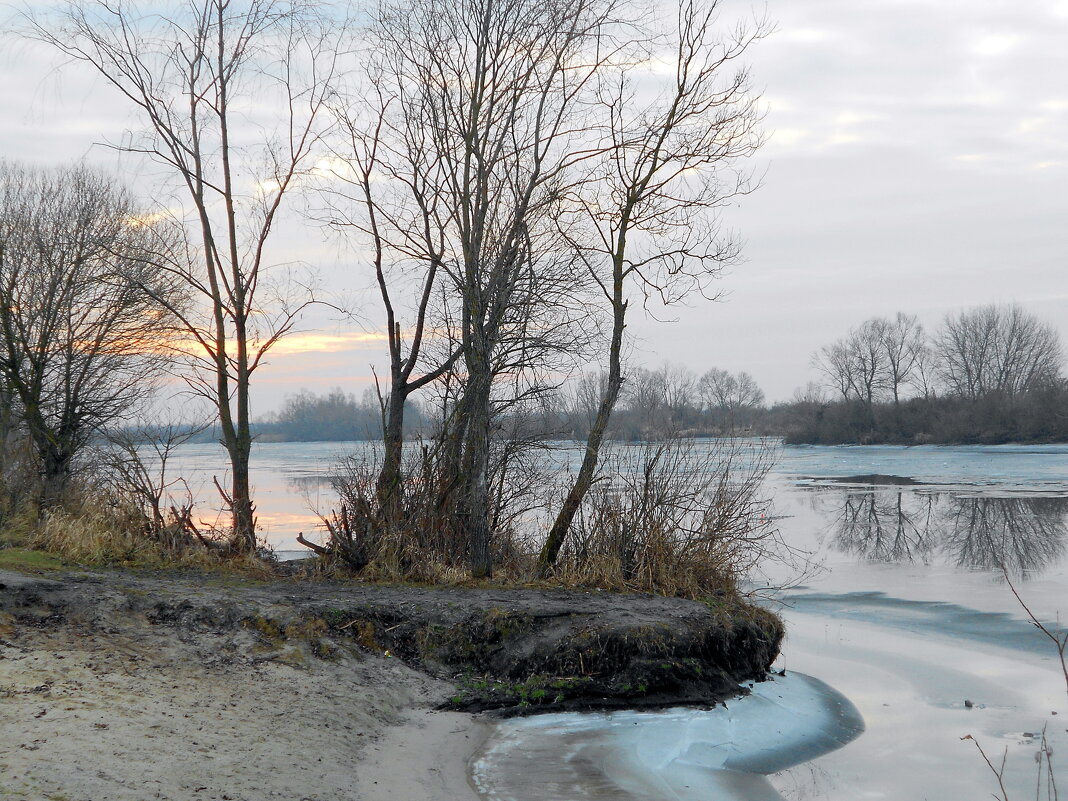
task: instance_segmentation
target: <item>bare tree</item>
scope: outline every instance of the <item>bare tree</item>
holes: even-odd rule
[[[155,300],[180,320],[173,341],[184,349],[195,369],[189,384],[215,406],[231,470],[230,488],[222,494],[232,514],[234,547],[247,551],[256,547],[254,505],[249,484],[251,378],[272,346],[291,329],[311,297],[306,283],[269,280],[268,243],[283,204],[313,156],[338,57],[337,37],[344,24],[322,18],[318,6],[294,0],[252,0],[238,5],[227,0],[177,0],[168,12],[146,10],[125,1],[71,0],[55,18],[29,17],[30,33],[97,72],[137,110],[145,128],[115,148],[149,156],[177,181],[190,205],[190,224],[198,244],[177,257],[168,247],[159,254],[159,269],[172,281],[195,290],[203,302],[192,313],[173,307],[166,294],[154,293]],[[255,119],[255,110],[270,107],[269,119]]]
[[[434,302],[442,297],[438,290],[445,254],[442,231],[430,223],[439,215],[438,206],[443,200],[438,184],[443,177],[431,142],[433,130],[403,103],[406,89],[405,61],[390,47],[388,37],[372,48],[365,74],[370,76],[358,102],[333,109],[345,134],[321,192],[327,207],[321,215],[329,226],[350,235],[372,253],[374,278],[384,314],[389,358],[389,383],[385,389],[377,385],[382,421],[384,450],[376,492],[382,512],[389,517],[399,512],[405,410],[409,396],[451,371],[462,350],[455,345],[442,360],[428,359],[424,341],[434,326]],[[389,28],[388,12],[375,29],[380,34]],[[415,297],[414,308],[406,310],[398,298]],[[401,324],[406,311],[410,312],[408,325]]]
[[[759,23],[751,28],[740,26],[722,37],[717,34],[718,0],[684,0],[669,13],[662,5],[655,10],[662,28],[646,33],[644,63],[660,67],[648,79],[663,76],[651,101],[637,89],[633,64],[602,71],[598,88],[609,146],[594,164],[590,179],[571,191],[566,230],[573,247],[596,281],[611,312],[612,326],[607,351],[608,379],[596,420],[588,435],[583,464],[551,528],[539,558],[539,573],[550,571],[583,500],[595,480],[600,448],[623,383],[622,357],[626,320],[633,287],[645,298],[669,304],[696,292],[704,294],[711,279],[738,257],[739,243],[721,229],[717,209],[753,188],[748,175],[738,171],[737,162],[760,146],[759,114],[746,69],[733,66],[768,28]]]
[[[62,501],[76,460],[91,438],[145,397],[160,366],[159,334],[167,314],[150,296],[166,297],[168,306],[181,311],[187,298],[146,260],[147,224],[127,193],[115,187],[113,180],[80,166],[47,172],[0,162],[0,379],[32,442],[41,472],[40,507],[44,512]]]
[[[891,386],[894,373],[887,343],[893,338],[889,332],[892,326],[890,322],[881,318],[873,318],[852,329],[846,337],[821,349],[813,358],[813,363],[824,375],[832,388],[836,390],[845,401],[856,399],[862,403],[867,413],[870,425],[874,428],[874,404]],[[895,352],[898,359],[902,358],[901,354]]]
[[[800,404],[816,407],[822,407],[826,405],[827,401],[823,386],[815,382],[810,381],[803,387],[796,388],[791,399],[791,403]]]
[[[889,378],[889,359],[885,346],[888,325],[886,319],[874,318],[864,322],[849,335],[849,348],[854,364],[854,371],[858,393],[870,412],[880,394],[888,388]]]
[[[882,346],[886,356],[886,383],[891,392],[894,405],[899,406],[901,388],[906,385],[919,383],[922,391],[924,384],[924,361],[927,347],[925,334],[922,327],[915,316],[898,312],[892,320],[886,320],[881,327],[882,331]]]
[[[623,402],[633,415],[641,424],[643,438],[653,438],[655,430],[664,427],[667,415],[666,400],[662,378],[657,372],[640,367],[634,367],[629,372],[626,385],[623,391]]]
[[[1012,397],[1037,389],[1054,385],[1063,380],[1063,350],[1056,330],[1016,304],[982,306],[946,317],[935,341],[940,377],[949,392],[960,397],[975,399],[994,393]]]
[[[720,368],[711,368],[698,379],[698,389],[703,407],[708,411],[725,404],[733,378],[728,371]]]
[[[843,339],[822,347],[811,359],[812,364],[824,377],[826,386],[841,396],[843,401],[860,396],[856,362],[853,358],[847,339]]]
[[[565,403],[568,415],[574,420],[581,421],[587,427],[593,424],[607,378],[604,372],[585,373],[569,383]]]
[[[442,453],[453,465],[457,514],[470,545],[472,574],[479,577],[491,574],[491,422],[502,406],[536,392],[543,382],[531,376],[532,354],[547,354],[570,336],[575,259],[555,227],[560,202],[594,137],[585,132],[585,103],[602,60],[597,47],[614,8],[615,0],[406,0],[383,5],[373,16],[370,118],[354,126],[353,150],[364,207],[357,224],[378,251],[379,288],[393,331],[397,333],[385,272],[408,268],[425,298],[436,280],[447,288],[458,348],[422,371],[415,367],[420,352],[413,332],[403,353],[398,335],[392,333],[390,407],[401,396],[435,378],[454,358],[459,366],[449,382],[459,393],[447,414]],[[418,305],[410,318],[419,332],[426,306]]]
[[[667,425],[671,432],[676,432],[687,425],[698,405],[697,396],[697,379],[691,370],[684,366],[668,364],[664,364],[654,373],[660,383],[668,416]]]
[[[736,417],[740,412],[762,406],[765,399],[764,394],[751,375],[744,371],[734,374],[720,368],[712,368],[700,377],[698,385],[702,400],[707,408],[722,414],[728,426],[733,427]]]
[[[926,396],[930,391],[929,349],[923,329],[915,316],[898,312],[893,319],[873,318],[852,329],[846,337],[821,349],[813,358],[813,364],[823,373],[831,387],[845,400],[860,399],[869,409],[888,392],[895,406],[899,405],[903,386],[914,385]]]

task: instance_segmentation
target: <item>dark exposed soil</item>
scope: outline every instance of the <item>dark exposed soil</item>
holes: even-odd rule
[[[566,709],[713,704],[742,692],[740,682],[763,678],[778,652],[783,633],[780,621],[768,612],[726,596],[711,604],[662,597],[529,589],[427,588],[302,580],[248,582],[202,574],[154,574],[108,571],[49,574],[47,578],[0,571],[0,620],[43,628],[73,626],[104,632],[146,626],[184,640],[211,633],[206,642],[231,644],[204,655],[206,660],[271,659],[299,640],[317,657],[328,660],[341,645],[357,645],[400,660],[458,687],[448,705],[467,711],[495,709],[507,714]]]

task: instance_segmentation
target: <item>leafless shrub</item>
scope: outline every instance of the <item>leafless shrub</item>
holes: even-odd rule
[[[108,436],[108,446],[101,456],[103,471],[102,479],[113,495],[126,497],[141,511],[147,530],[161,533],[177,524],[188,534],[200,533],[192,523],[193,496],[184,478],[180,476],[172,476],[169,470],[170,459],[176,449],[206,428],[207,424],[193,425],[170,421],[156,425],[142,425],[113,432]]]
[[[723,439],[710,445],[677,439],[662,443],[618,449],[607,460],[611,470],[597,483],[577,515],[575,527],[554,572],[559,581],[607,588],[692,597],[706,597],[729,590],[761,560],[782,547],[762,484],[775,459],[775,449],[763,441]]]
[[[555,585],[584,586],[697,598],[710,597],[730,590],[768,556],[780,557],[789,550],[780,539],[763,489],[764,479],[775,460],[777,447],[760,440],[717,440],[710,443],[678,439],[662,443],[614,449],[605,463],[609,466],[577,514],[575,527],[549,581]],[[406,452],[400,492],[400,514],[385,514],[377,488],[380,456],[357,456],[346,461],[335,484],[340,508],[323,518],[327,538],[322,545],[298,538],[324,559],[324,565],[352,570],[369,579],[454,582],[465,579],[469,544],[451,505],[451,472],[444,468],[430,444]],[[514,582],[534,579],[547,520],[551,520],[553,503],[563,491],[567,478],[544,451],[513,438],[496,442],[490,484],[494,489],[489,517],[494,522],[493,551],[497,581]]]
[[[455,522],[454,510],[448,504],[448,476],[441,469],[432,449],[423,446],[404,453],[402,464],[402,479],[390,501],[400,513],[384,510],[377,488],[381,467],[381,454],[351,456],[339,466],[340,474],[335,478],[334,487],[340,507],[322,518],[327,535],[325,545],[317,545],[299,535],[298,540],[324,558],[329,566],[356,571],[364,576],[386,580],[449,581],[463,576],[467,560],[467,543]]]

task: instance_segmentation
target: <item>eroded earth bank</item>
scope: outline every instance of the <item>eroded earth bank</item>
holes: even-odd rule
[[[763,676],[778,652],[783,632],[778,618],[730,598],[710,604],[675,599],[566,591],[391,587],[290,580],[250,582],[204,575],[154,575],[99,570],[34,576],[0,571],[0,798],[23,799],[314,799],[455,798],[472,798],[464,764],[486,736],[485,709],[494,715],[579,709],[711,704],[739,693],[740,682]]]

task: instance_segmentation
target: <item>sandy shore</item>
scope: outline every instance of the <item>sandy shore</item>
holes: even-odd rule
[[[476,801],[467,765],[488,735],[489,725],[464,712],[432,712],[447,700],[459,710],[516,709],[537,705],[548,710],[706,704],[735,695],[739,681],[762,673],[776,653],[782,630],[778,620],[764,611],[725,601],[722,608],[680,599],[562,590],[385,586],[281,576],[267,581],[217,574],[74,569],[37,575],[0,570],[0,800],[103,801],[269,801]]]
[[[242,658],[241,653],[256,654],[251,644],[194,634],[178,638],[134,620],[118,621],[107,633],[67,624],[57,627],[25,625],[0,617],[0,799],[71,801],[143,801],[153,799],[220,801],[337,801],[341,799],[427,801],[478,799],[467,780],[467,761],[481,743],[485,727],[468,714],[429,711],[450,688],[391,659],[350,648],[325,661],[290,651],[281,659]]]

